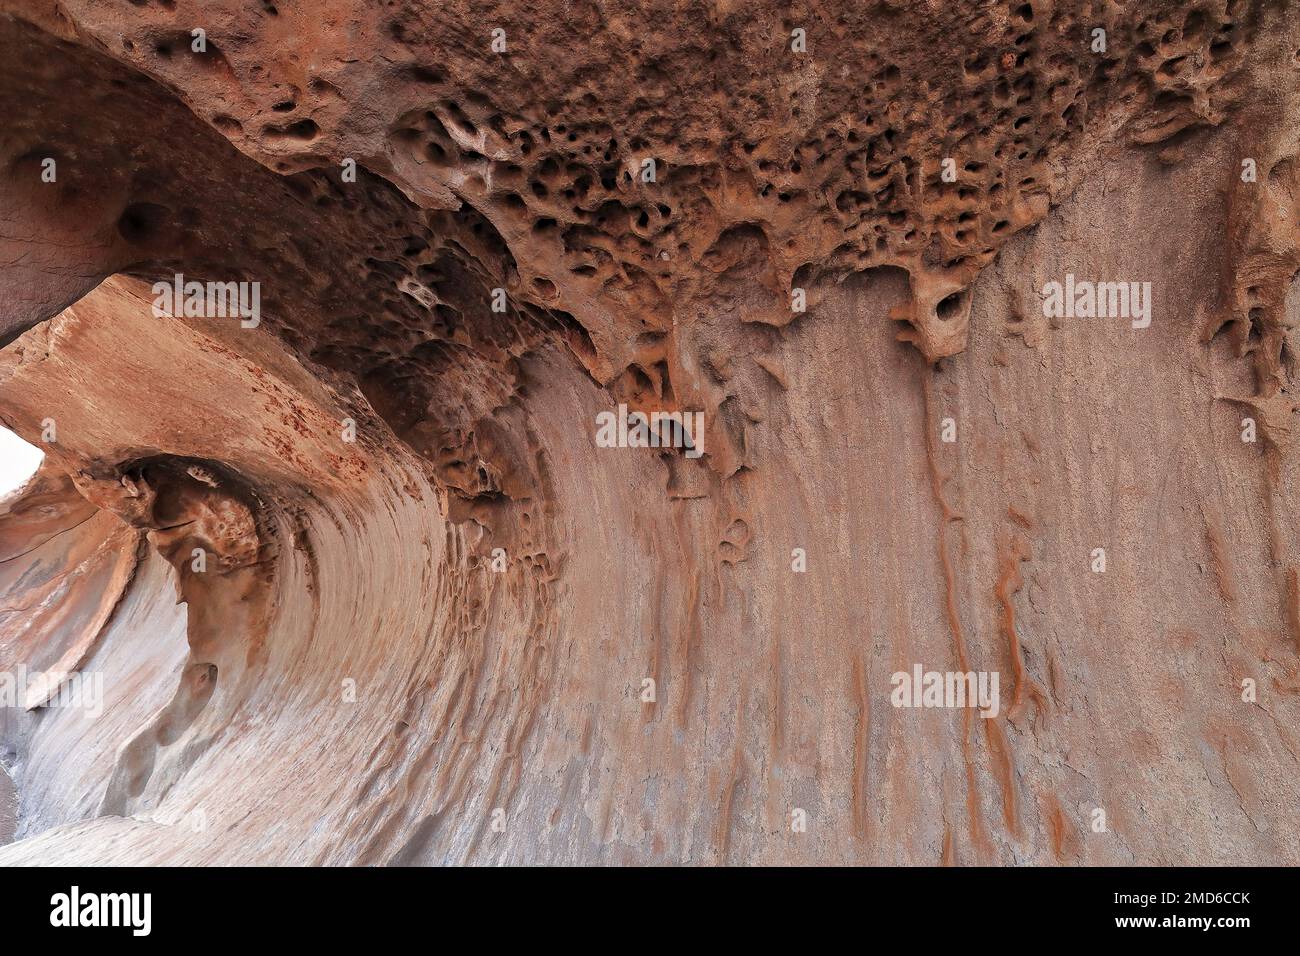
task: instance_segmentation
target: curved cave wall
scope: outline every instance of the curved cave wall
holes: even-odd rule
[[[1295,453],[1300,7],[1265,0],[795,3],[192,3],[0,0],[0,421],[46,453],[38,475],[0,502],[0,673],[28,677],[0,714],[0,863],[1142,864],[1296,863],[1300,594]],[[901,706],[915,670],[997,678],[995,706]]]

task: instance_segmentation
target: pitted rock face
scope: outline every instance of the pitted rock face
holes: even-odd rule
[[[397,421],[447,442],[447,424],[427,422],[443,366],[497,365],[462,393],[510,390],[499,332],[483,357],[456,337],[492,318],[478,316],[493,287],[507,291],[514,328],[540,312],[567,330],[591,374],[647,406],[665,398],[703,402],[713,414],[743,385],[703,381],[696,371],[716,337],[700,314],[733,311],[732,321],[789,324],[794,290],[887,264],[907,270],[913,287],[900,335],[932,362],[962,351],[968,338],[970,284],[1008,238],[1039,220],[1108,143],[1137,141],[1174,156],[1197,132],[1220,125],[1249,82],[1239,68],[1264,11],[1258,3],[1072,4],[872,4],[828,18],[808,7],[760,17],[746,7],[569,5],[563,17],[493,5],[384,5],[333,0],[310,8],[213,4],[197,16],[165,4],[70,3],[49,25],[83,37],[177,92],[194,113],[250,157],[276,173],[321,170],[295,188],[326,209],[363,191],[339,188],[344,168],[385,177],[408,197],[406,242],[355,250],[364,263],[335,273],[371,288],[331,290],[330,327],[309,332],[316,350],[352,368],[360,361]],[[170,252],[200,207],[140,201],[123,210],[117,231]],[[303,223],[296,249],[259,249],[266,258],[316,259],[312,245],[345,225]],[[71,87],[52,68],[10,67],[49,90]],[[277,296],[300,299],[305,277],[285,274]],[[737,310],[728,277],[745,281],[751,300]],[[25,90],[18,116],[46,106]],[[221,218],[229,224],[260,218],[232,208]],[[340,327],[356,322],[368,327],[363,337]],[[277,301],[286,318],[303,304]]]
[[[126,686],[78,770],[63,722],[40,711],[0,724],[16,747],[23,858],[242,861],[291,852],[294,862],[1297,862],[1300,846],[1279,820],[1297,785],[1289,771],[1300,636],[1300,559],[1291,530],[1295,359],[1300,11],[1264,0],[794,3],[204,2],[0,1],[0,277],[0,418],[33,442],[55,425],[43,482],[86,513],[48,559],[75,621],[44,607],[0,655],[100,666]],[[891,706],[891,675],[914,666],[1001,673],[1005,706],[990,718]],[[1153,323],[1044,310],[1046,282],[1149,283]],[[249,328],[225,316],[160,315],[153,283],[258,283],[262,313]],[[594,441],[599,414],[704,414],[698,447],[627,447]],[[139,825],[231,810],[260,789],[293,795],[276,824],[251,813],[224,839]],[[308,777],[285,784],[284,743],[308,733],[340,741]],[[183,648],[154,596],[171,587],[185,599]],[[77,568],[115,575],[111,599],[80,594]],[[69,773],[89,799],[31,779]],[[0,517],[29,534],[33,499]],[[1090,829],[1096,807],[1109,812],[1112,841]],[[1162,835],[1140,829],[1155,811],[1172,824]],[[1241,682],[1273,690],[1248,705]],[[17,599],[31,581],[0,574]]]

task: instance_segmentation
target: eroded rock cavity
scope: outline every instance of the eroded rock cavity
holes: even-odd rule
[[[0,0],[0,421],[46,453],[40,473],[0,504],[0,672],[32,677],[0,717],[0,862],[416,864],[451,863],[1298,863],[1300,598],[1294,423],[1300,256],[1300,9],[1266,0],[796,3],[227,3]],[[997,708],[898,706],[896,676],[915,670],[998,675]],[[158,293],[202,287],[193,310]],[[1072,290],[1068,308],[1047,308],[1052,282]],[[1149,324],[1128,314],[1144,289]]]

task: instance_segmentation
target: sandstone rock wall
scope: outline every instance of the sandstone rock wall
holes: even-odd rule
[[[0,744],[16,789],[16,841],[0,850],[4,863],[1198,864],[1300,862],[1296,825],[1300,610],[1293,439],[1300,11],[1289,1],[769,4],[197,3],[0,0],[0,302],[0,421],[47,452],[40,475],[0,506],[0,668],[101,675],[102,715],[50,705],[57,678],[0,714]],[[1000,711],[893,706],[891,675],[923,669],[999,674]],[[1085,281],[1150,283],[1150,318],[1048,316],[1042,289],[1069,274]],[[600,448],[597,417],[622,405],[639,412],[704,412],[696,448]],[[155,316],[152,283],[258,282],[262,311],[253,325],[231,317]]]

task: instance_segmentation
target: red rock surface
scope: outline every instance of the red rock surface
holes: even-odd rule
[[[40,477],[0,505],[0,664],[103,675],[102,715],[30,703],[0,710],[0,753],[17,789],[17,832],[0,863],[1300,863],[1295,824],[1300,583],[1294,442],[1300,12],[1265,0],[795,3],[153,2],[0,0],[0,420],[47,454]],[[893,707],[890,676],[914,667],[1000,674],[1000,713]],[[618,408],[704,413],[703,450],[598,447],[597,415]],[[1151,283],[1152,319],[1046,317],[1042,289],[1066,278]],[[152,282],[258,282],[261,319],[154,316]]]

